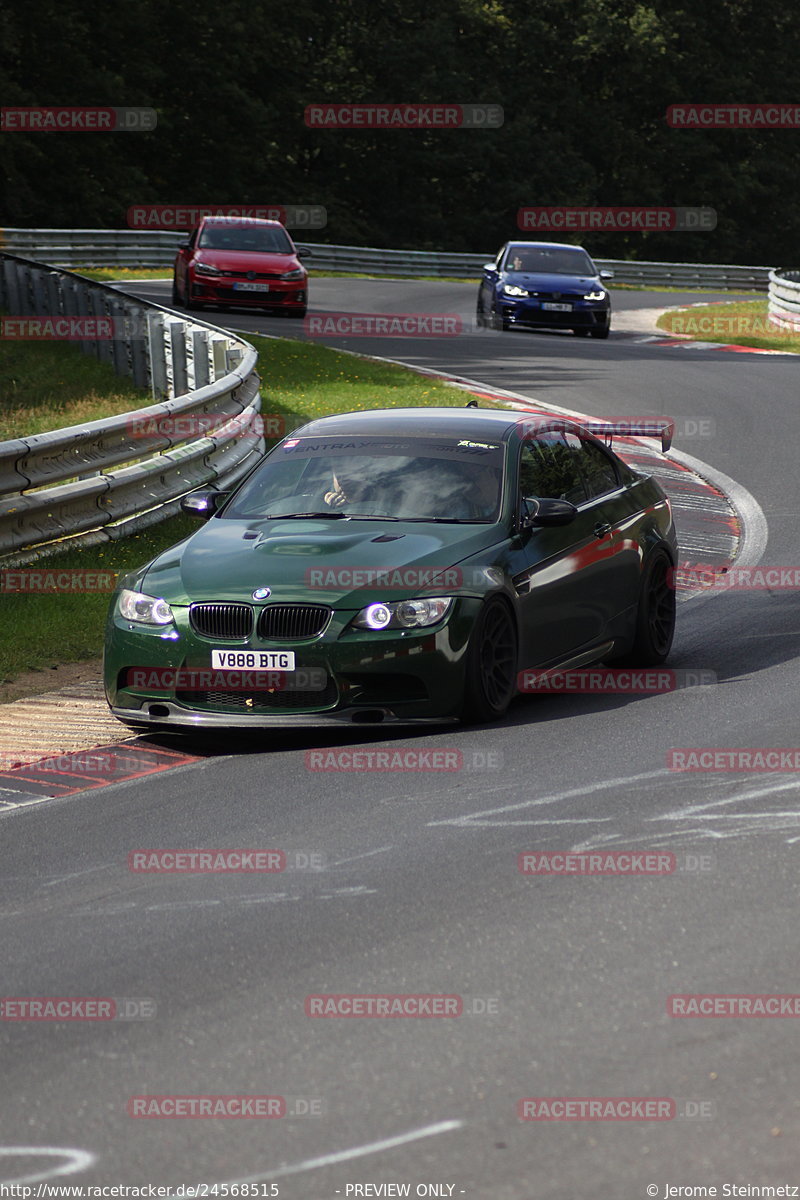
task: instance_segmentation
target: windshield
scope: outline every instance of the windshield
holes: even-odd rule
[[[349,517],[377,517],[397,520],[491,522],[498,520],[501,495],[503,452],[502,443],[458,438],[382,438],[329,436],[290,438],[275,449],[224,510],[223,517],[252,518],[308,513]]]
[[[511,246],[507,252],[504,267],[505,272],[523,272],[594,276],[596,272],[594,265],[586,252],[580,249],[515,247]]]
[[[198,241],[198,248],[222,250],[247,251],[259,253],[268,253],[291,254],[293,249],[287,234],[281,227],[260,227],[253,225],[237,225],[205,224]]]

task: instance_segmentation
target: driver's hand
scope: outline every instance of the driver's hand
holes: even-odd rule
[[[342,491],[329,491],[324,496],[324,501],[329,507],[338,509],[342,507],[347,500],[346,494]]]

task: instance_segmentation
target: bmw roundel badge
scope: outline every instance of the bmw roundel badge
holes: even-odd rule
[[[252,598],[257,601],[267,599],[271,594],[271,589],[268,587],[262,587],[253,591]]]

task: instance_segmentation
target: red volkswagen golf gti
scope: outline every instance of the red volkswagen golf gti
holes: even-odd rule
[[[210,216],[203,219],[186,242],[179,246],[174,265],[172,303],[187,308],[234,306],[267,309],[294,317],[304,317],[307,309],[308,273],[299,260],[309,255],[311,251],[296,248],[286,229],[280,222],[259,219]]]

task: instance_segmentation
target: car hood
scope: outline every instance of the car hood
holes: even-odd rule
[[[312,602],[357,609],[378,599],[400,599],[430,593],[431,576],[498,543],[504,537],[498,525],[421,524],[413,522],[306,519],[260,521],[213,518],[192,537],[152,561],[137,586],[148,594],[159,596],[177,605],[199,602],[251,602],[254,589],[269,588],[271,602]],[[473,591],[471,576],[462,583],[459,572],[444,576],[442,592]],[[373,571],[389,571],[392,586],[374,581]]]
[[[516,272],[503,272],[501,276],[501,282],[515,284],[530,291],[561,291],[578,290],[585,291],[591,288],[595,290],[599,287],[606,290],[597,277],[546,273]]]
[[[294,254],[281,254],[261,252],[202,248],[196,252],[194,262],[202,262],[222,270],[249,271],[277,273],[297,269],[301,264]]]

